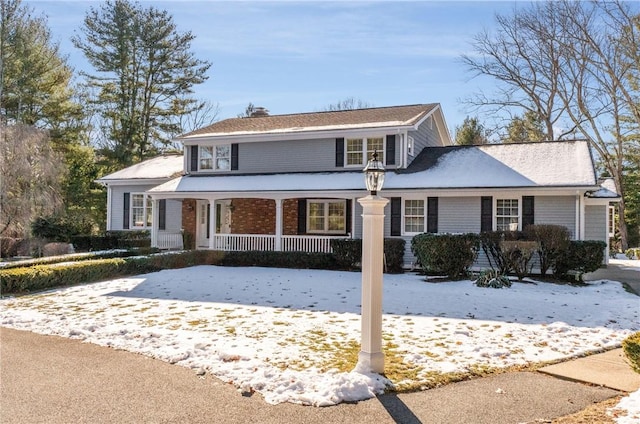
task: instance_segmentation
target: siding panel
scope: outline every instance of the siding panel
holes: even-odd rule
[[[608,230],[606,226],[607,205],[587,205],[585,208],[585,240],[597,240],[607,242],[608,240]]]
[[[439,203],[438,232],[441,233],[480,233],[480,197],[439,197]]]
[[[570,230],[571,238],[575,238],[575,196],[536,196],[534,208],[535,224],[551,224],[564,226]]]

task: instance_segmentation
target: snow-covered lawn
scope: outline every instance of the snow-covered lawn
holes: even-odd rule
[[[315,405],[326,405],[372,397],[391,383],[398,388],[432,386],[443,374],[558,360],[619,345],[626,335],[640,329],[639,297],[626,292],[618,282],[596,281],[585,287],[539,283],[515,283],[511,289],[478,288],[470,281],[430,283],[416,274],[385,275],[383,335],[389,365],[405,370],[400,379],[390,382],[381,377],[350,372],[349,355],[357,354],[360,337],[360,273],[262,268],[228,268],[212,266],[197,266],[51,291],[35,295],[0,300],[1,325],[46,334],[54,334],[136,352],[212,374],[237,386],[240,390],[260,392],[268,403],[291,402]]]

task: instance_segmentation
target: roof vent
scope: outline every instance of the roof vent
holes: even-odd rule
[[[266,108],[262,107],[255,107],[254,111],[252,112],[250,116],[253,117],[260,117],[269,116],[269,112]]]

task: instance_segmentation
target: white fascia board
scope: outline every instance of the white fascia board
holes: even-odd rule
[[[107,186],[114,185],[112,186],[131,185],[147,185],[152,184],[159,185],[164,183],[170,180],[172,178],[139,178],[135,179],[99,179],[94,181]]]
[[[204,142],[215,142],[219,141],[220,143],[239,142],[245,143],[256,142],[281,141],[307,139],[317,139],[343,137],[362,137],[383,135],[390,134],[396,134],[414,129],[414,125],[400,125],[396,126],[383,126],[361,127],[350,129],[339,129],[293,132],[259,133],[253,134],[231,134],[195,136],[179,140],[186,146],[202,144]]]

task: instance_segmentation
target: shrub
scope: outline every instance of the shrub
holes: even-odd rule
[[[355,269],[359,268],[362,256],[362,239],[332,239],[330,242],[333,254],[337,262],[342,268],[349,269]]]
[[[625,339],[622,343],[623,350],[626,356],[635,372],[640,373],[640,332],[636,332]]]
[[[69,254],[74,253],[74,249],[72,244],[59,242],[54,242],[52,243],[48,243],[43,246],[42,252],[42,256],[46,257],[49,256],[56,256]]]
[[[512,283],[507,276],[499,273],[498,271],[492,269],[490,270],[483,270],[479,275],[475,281],[475,285],[479,287],[502,288],[507,287],[507,288],[511,287]]]
[[[529,240],[537,242],[537,250],[540,267],[540,275],[545,276],[547,271],[554,266],[555,262],[560,254],[568,247],[570,239],[570,232],[566,227],[558,225],[542,224],[528,225],[525,231],[525,237]]]
[[[405,247],[406,243],[405,239],[395,238],[386,238],[384,241],[384,251],[386,267],[386,272],[391,273],[402,273],[403,271]]]
[[[515,273],[519,280],[530,274],[532,266],[531,264],[531,260],[537,248],[537,243],[532,241],[519,241],[509,240],[500,242],[501,254],[507,267]]]
[[[506,241],[524,240],[524,234],[516,231],[489,231],[480,233],[480,245],[486,256],[492,269],[496,269],[501,274],[507,274],[512,271],[511,259],[505,255],[505,253],[502,248],[502,243]]]
[[[582,273],[587,273],[595,271],[602,266],[604,258],[604,252],[606,248],[606,243],[602,241],[587,240],[585,241],[570,241],[567,249],[558,256],[554,269],[554,276],[561,279],[572,280],[577,275],[580,281]]]
[[[434,273],[442,273],[453,279],[458,279],[468,275],[469,269],[475,261],[478,251],[478,236],[475,234],[437,234],[423,233],[413,237],[411,248],[419,263],[425,272]]]
[[[21,239],[8,237],[0,237],[0,257],[7,258],[17,256],[17,250],[18,244]]]
[[[336,260],[334,255],[330,253],[285,252],[277,251],[239,251],[235,252],[224,252],[224,257],[220,260],[220,265],[227,266],[244,266],[275,267],[305,269],[326,269],[331,270],[342,269],[340,265]]]
[[[630,248],[625,251],[625,256],[630,259],[640,259],[640,248]]]

